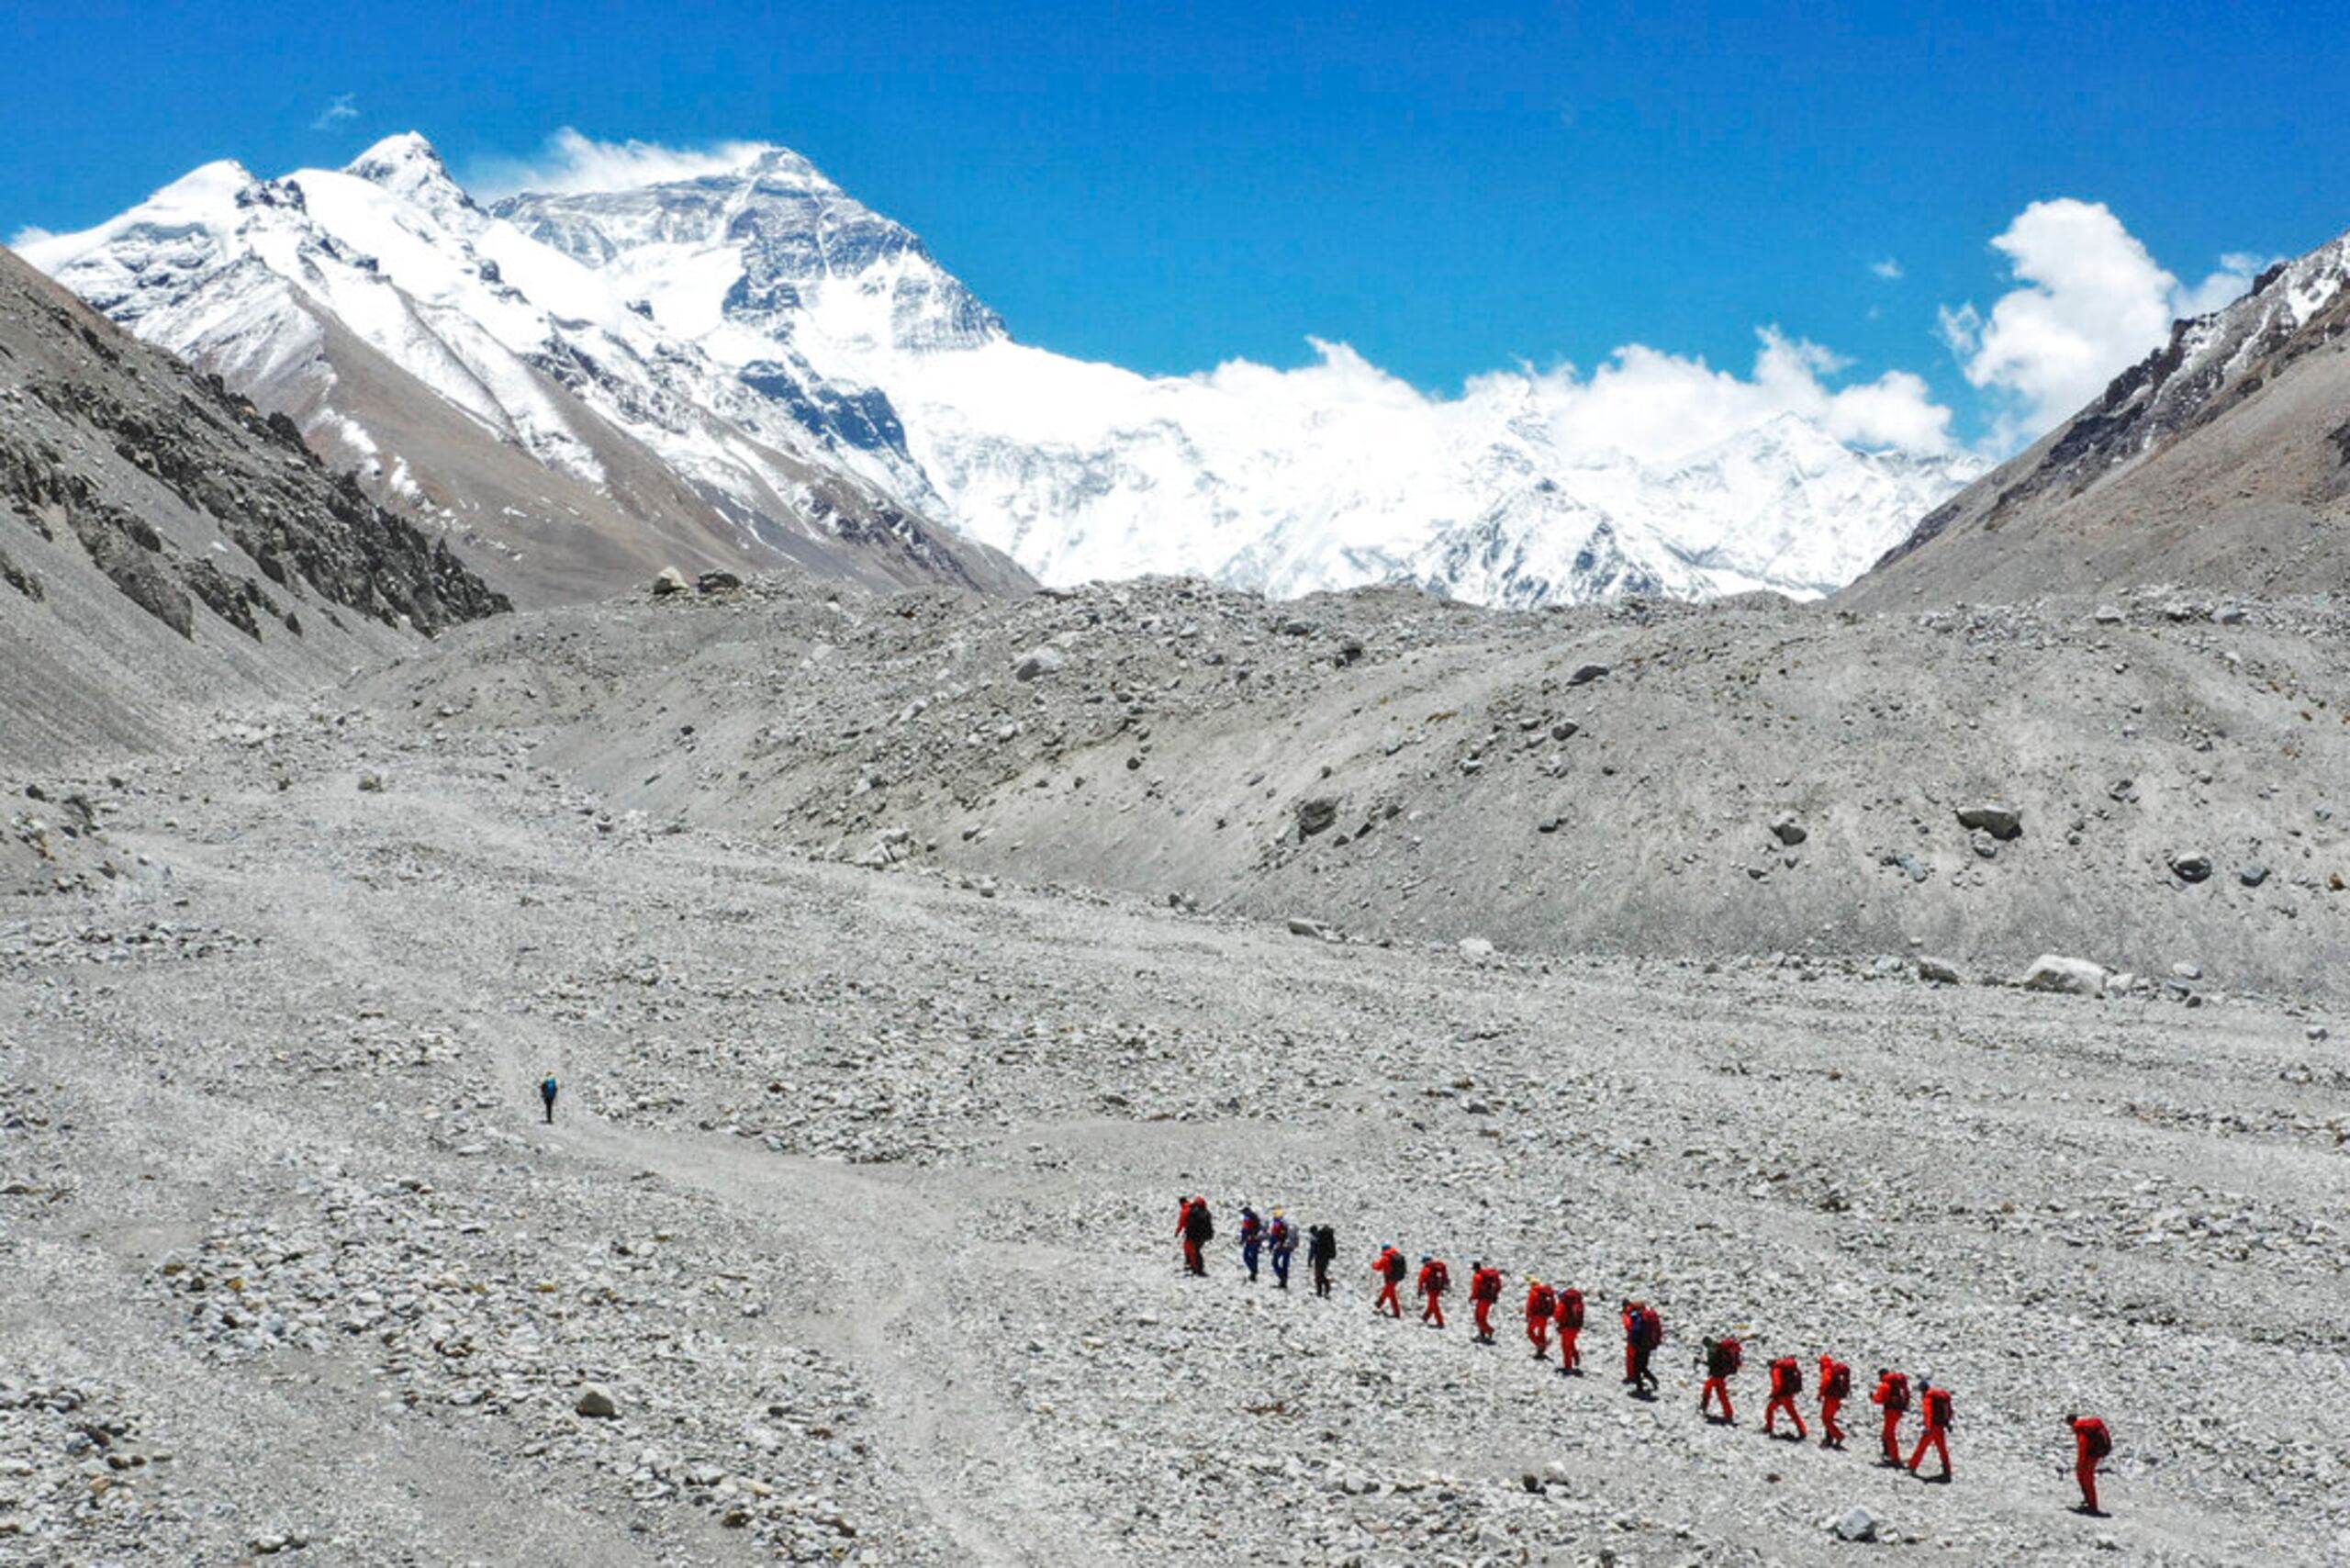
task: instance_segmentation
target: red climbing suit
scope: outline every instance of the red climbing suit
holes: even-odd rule
[[[1776,1417],[1783,1411],[1793,1420],[1797,1438],[1807,1437],[1807,1427],[1795,1402],[1796,1395],[1802,1392],[1803,1380],[1799,1363],[1794,1356],[1784,1356],[1770,1362],[1771,1395],[1766,1409],[1764,1431],[1768,1434],[1774,1431]]]
[[[1381,1281],[1381,1289],[1374,1305],[1374,1312],[1384,1309],[1393,1316],[1400,1318],[1401,1311],[1398,1288],[1406,1271],[1407,1266],[1401,1253],[1390,1245],[1373,1260],[1371,1267]]]
[[[1897,1465],[1903,1462],[1898,1429],[1910,1400],[1908,1382],[1905,1374],[1895,1372],[1882,1372],[1880,1383],[1871,1395],[1872,1402],[1882,1407],[1884,1415],[1882,1437],[1883,1453],[1886,1462]]]
[[[1558,1292],[1555,1310],[1560,1343],[1561,1371],[1580,1371],[1580,1359],[1578,1342],[1584,1317],[1583,1295],[1578,1289],[1570,1288]]]
[[[1472,1271],[1472,1297],[1477,1337],[1489,1342],[1493,1337],[1491,1316],[1494,1306],[1499,1300],[1503,1282],[1500,1270],[1482,1266]]]
[[[1441,1260],[1428,1259],[1424,1261],[1416,1279],[1416,1290],[1425,1302],[1422,1316],[1423,1323],[1432,1322],[1439,1329],[1446,1326],[1440,1300],[1449,1284],[1449,1268]]]
[[[2076,1477],[2083,1496],[2083,1506],[2091,1513],[2100,1512],[2097,1483],[2098,1466],[2110,1451],[2110,1437],[2105,1423],[2097,1417],[2076,1417],[2071,1424],[2076,1443]]]
[[[1539,1359],[1547,1357],[1549,1336],[1552,1314],[1555,1309],[1555,1296],[1550,1288],[1538,1281],[1530,1284],[1525,1305],[1525,1315],[1528,1335],[1534,1347],[1534,1354]]]
[[[1916,1473],[1927,1453],[1932,1451],[1940,1457],[1942,1476],[1947,1477],[1953,1472],[1945,1436],[1953,1421],[1953,1397],[1946,1389],[1930,1386],[1925,1389],[1922,1398],[1924,1431],[1908,1464],[1910,1471]]]
[[[1194,1274],[1204,1272],[1200,1243],[1192,1236],[1192,1216],[1195,1200],[1187,1197],[1181,1200],[1176,1231],[1181,1241],[1186,1270]]]
[[[1838,1414],[1850,1392],[1850,1367],[1828,1354],[1822,1354],[1818,1360],[1820,1417],[1823,1428],[1822,1445],[1826,1447],[1841,1447],[1845,1435],[1837,1419]]]
[[[1718,1400],[1723,1422],[1734,1422],[1735,1414],[1728,1382],[1740,1369],[1742,1362],[1742,1346],[1737,1338],[1728,1338],[1711,1343],[1706,1350],[1707,1377],[1701,1390],[1700,1411],[1705,1414]]]

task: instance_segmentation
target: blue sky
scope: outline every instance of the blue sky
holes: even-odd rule
[[[1634,4],[1492,6],[754,5],[10,5],[0,17],[0,233],[92,224],[206,159],[233,155],[265,174],[342,162],[384,133],[422,129],[462,174],[537,151],[557,129],[677,145],[755,138],[795,146],[867,202],[909,223],[1029,342],[1153,371],[1189,371],[1239,355],[1283,366],[1309,360],[1308,335],[1348,342],[1373,363],[1431,390],[1515,363],[1595,364],[1631,342],[1749,373],[1762,326],[1832,349],[1851,380],[1911,371],[1967,441],[2018,439],[2077,387],[2033,360],[2045,332],[2086,331],[2109,356],[2158,309],[2198,292],[2222,261],[2297,253],[2350,227],[2350,68],[2314,11],[2168,3]],[[2073,275],[2003,320],[2012,266],[2059,268],[2087,253]],[[2071,207],[1999,252],[2030,204],[2052,198],[2106,204],[2103,221]],[[2087,297],[2108,285],[2140,294],[2118,306]]]

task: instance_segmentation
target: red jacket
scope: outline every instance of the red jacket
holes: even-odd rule
[[[1823,1354],[1818,1360],[1819,1392],[1823,1399],[1841,1401],[1850,1394],[1850,1367],[1828,1355]]]
[[[1793,1356],[1777,1358],[1769,1364],[1773,1398],[1790,1397],[1802,1391],[1803,1382],[1799,1365]]]
[[[1887,1411],[1907,1411],[1910,1404],[1909,1385],[1906,1375],[1897,1372],[1888,1372],[1884,1375],[1875,1390],[1871,1396],[1872,1402],[1885,1407]]]
[[[1476,1270],[1472,1275],[1472,1298],[1475,1301],[1488,1304],[1497,1302],[1500,1298],[1503,1282],[1500,1271],[1491,1268]]]

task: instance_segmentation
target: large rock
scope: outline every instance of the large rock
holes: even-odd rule
[[[737,589],[743,588],[743,579],[735,573],[722,569],[712,569],[700,574],[696,582],[697,590],[704,595]]]
[[[1784,846],[1793,846],[1804,843],[1807,837],[1807,831],[1793,812],[1784,812],[1774,818],[1770,824],[1771,831]]]
[[[1920,980],[1938,985],[1958,985],[1963,983],[1963,977],[1956,966],[1944,959],[1929,956],[1920,956],[1916,960],[1916,969]]]
[[[679,570],[673,566],[663,568],[651,583],[651,592],[655,597],[666,597],[690,591],[690,585]]]
[[[610,1392],[599,1384],[589,1383],[583,1386],[576,1398],[574,1410],[580,1416],[600,1419],[610,1419],[619,1416],[617,1403]]]
[[[1340,804],[1336,798],[1317,797],[1300,801],[1295,808],[1295,818],[1301,836],[1313,836],[1334,825]]]
[[[1021,655],[1014,662],[1013,671],[1016,680],[1026,682],[1057,673],[1065,667],[1066,657],[1059,649],[1045,644]]]
[[[1582,686],[1606,677],[1611,673],[1610,666],[1599,663],[1586,663],[1576,667],[1568,678],[1568,686]]]
[[[2102,966],[2089,960],[2055,955],[2042,955],[2034,960],[2019,982],[2024,989],[2098,997],[2104,994],[2109,971]]]
[[[1824,1528],[1840,1540],[1850,1542],[1869,1542],[1877,1540],[1879,1522],[1865,1507],[1855,1506],[1830,1519]]]
[[[2169,868],[2180,880],[2190,883],[2199,883],[2207,879],[2212,875],[2213,862],[2208,855],[2191,851],[2174,854],[2169,860]]]
[[[1495,948],[1491,941],[1478,937],[1463,938],[1458,945],[1458,950],[1461,958],[1472,963],[1483,963],[1492,959],[1495,954]]]
[[[2001,840],[2011,840],[2021,833],[2021,813],[2014,807],[1997,802],[1980,802],[1959,808],[1956,813],[1958,822],[1966,828],[1984,831]]]

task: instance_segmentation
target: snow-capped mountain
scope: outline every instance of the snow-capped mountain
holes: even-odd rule
[[[384,140],[342,171],[310,170],[268,181],[229,161],[203,166],[107,225],[28,246],[28,258],[139,334],[179,353],[271,409],[289,412],[330,463],[358,467],[379,490],[533,559],[532,575],[602,592],[649,566],[792,561],[848,576],[1015,587],[1021,576],[985,550],[934,532],[900,496],[912,488],[884,405],[868,393],[841,394],[780,344],[750,373],[714,364],[688,340],[655,326],[603,275],[527,237],[475,204],[420,136]],[[532,459],[535,472],[500,465],[509,452]]]
[[[1584,440],[1556,386],[1526,374],[1484,377],[1453,398],[1430,398],[1331,344],[1305,373],[1235,363],[1195,376],[1147,376],[1025,346],[905,228],[861,205],[794,152],[757,146],[709,173],[621,189],[517,195],[484,209],[460,188],[420,137],[382,142],[345,169],[261,181],[235,164],[207,165],[107,226],[35,245],[29,257],[114,316],[297,419],[330,456],[374,465],[378,482],[497,540],[519,533],[533,506],[510,476],[489,505],[484,463],[453,461],[447,431],[379,389],[387,364],[572,488],[537,498],[588,515],[596,497],[621,496],[673,539],[679,530],[665,478],[752,541],[780,548],[790,536],[888,542],[920,566],[998,586],[976,541],[1047,582],[1189,572],[1280,596],[1403,579],[1477,601],[1526,606],[1635,591],[1694,597],[1762,588],[1810,597],[1846,582],[1981,468],[1974,460],[1856,450],[1792,413],[1662,462]],[[564,543],[543,528],[529,543],[542,556]]]
[[[525,232],[610,277],[657,322],[747,375],[778,352],[798,353],[833,386],[871,388],[888,399],[915,484],[904,493],[968,534],[998,546],[1048,584],[1163,573],[1193,573],[1281,597],[1404,578],[1477,602],[1528,605],[1638,591],[1692,598],[1762,587],[1808,598],[1843,584],[1985,466],[1975,459],[1857,451],[1790,414],[1665,465],[1578,449],[1561,435],[1568,413],[1534,376],[1494,376],[1455,400],[1431,399],[1332,344],[1320,346],[1326,376],[1286,376],[1241,364],[1196,376],[1148,376],[1023,345],[908,230],[858,204],[796,153],[752,149],[734,169],[623,191],[521,195],[492,209]]]

